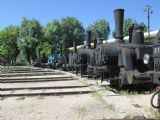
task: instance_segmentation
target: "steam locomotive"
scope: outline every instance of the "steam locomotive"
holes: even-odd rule
[[[147,71],[152,71],[153,69],[153,60],[149,60],[151,61],[149,63],[145,61],[144,56],[146,57],[152,55],[153,46],[152,43],[148,43],[144,42],[144,38],[143,27],[135,25],[134,25],[130,31],[129,39],[129,43],[125,45],[123,38],[123,26],[124,10],[122,9],[118,9],[114,11],[115,18],[116,34],[116,41],[115,43],[107,44],[102,44],[103,39],[99,39],[98,38],[97,43],[93,49],[92,49],[90,44],[91,38],[91,34],[92,33],[88,32],[88,47],[84,49],[79,49],[77,52],[77,57],[75,61],[75,63],[77,67],[77,73],[76,71],[77,74],[79,69],[81,76],[82,76],[87,73],[88,75],[92,74],[100,76],[102,82],[105,78],[106,79],[110,82],[111,85],[118,85],[120,88],[125,85],[138,84],[144,83],[147,82],[152,82],[151,77],[148,73]]]
[[[66,70],[76,71],[76,74],[81,73],[79,74],[83,77],[85,74],[89,76],[96,75],[100,77],[101,81],[105,80],[109,81],[111,86],[118,86],[120,89],[124,86],[130,85],[145,84],[143,83],[155,84],[160,85],[160,31],[157,35],[153,43],[144,41],[144,27],[137,25],[131,25],[129,32],[129,42],[125,43],[123,39],[123,27],[124,13],[124,9],[114,9],[115,25],[116,31],[115,42],[110,44],[102,44],[102,38],[98,38],[96,43],[94,40],[94,46],[95,47],[91,48],[91,33],[89,30],[87,33],[87,47],[77,50],[76,45],[76,41],[73,42],[74,52],[67,54],[61,54],[58,61],[56,61],[56,68],[60,68]],[[153,95],[151,102],[152,106],[160,109],[160,87]],[[153,102],[154,96],[158,93],[158,106],[154,106]]]
[[[116,9],[114,12],[115,22],[116,34],[115,38],[116,42],[109,44],[102,44],[102,38],[97,38],[97,44],[94,40],[94,44],[95,43],[93,48],[91,48],[91,33],[89,30],[87,33],[87,46],[88,47],[77,50],[76,45],[76,41],[73,42],[74,50],[74,52],[70,53],[63,53],[61,49],[61,53],[56,61],[56,66],[54,60],[53,62],[56,67],[54,68],[60,68],[64,70],[67,70],[76,71],[76,74],[80,73],[81,77],[82,76],[86,74],[89,76],[91,75],[95,75],[100,76],[102,82],[105,79],[110,82],[110,85],[114,85],[119,87],[120,88],[126,85],[140,84],[147,83],[153,83],[153,78],[157,77],[159,74],[159,72],[155,73],[151,75],[151,71],[155,71],[155,58],[157,62],[158,61],[154,54],[155,48],[157,51],[160,49],[155,47],[155,43],[145,42],[144,39],[143,27],[141,26],[135,25],[131,26],[129,33],[129,43],[125,43],[123,39],[123,25],[124,13],[124,9]],[[156,63],[156,68],[157,70],[159,64],[157,65]],[[153,50],[154,47],[154,52]]]
[[[94,74],[98,74],[101,76],[101,80],[107,79],[110,83],[110,85],[115,85],[120,87],[118,88],[121,88],[126,85],[141,84],[145,83],[156,84],[160,85],[160,31],[158,34],[156,38],[153,43],[148,42],[144,42],[144,35],[143,30],[145,29],[141,26],[135,25],[131,26],[129,33],[129,42],[128,44],[124,43],[123,36],[123,24],[124,10],[122,9],[118,9],[114,11],[115,20],[116,32],[116,42],[111,44],[99,44],[103,42],[96,42],[98,43],[94,49],[91,49],[90,40],[90,32],[88,32],[88,48],[86,49],[80,49],[77,53],[77,60],[75,60],[75,61],[77,65],[80,70],[81,76],[86,72],[89,75],[91,71]],[[160,112],[160,88],[158,88],[158,89],[153,95],[151,101],[152,106],[159,109]],[[154,96],[158,93],[158,101],[157,99],[158,104],[156,107],[153,103]]]

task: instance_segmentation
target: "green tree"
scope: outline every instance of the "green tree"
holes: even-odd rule
[[[44,52],[46,56],[50,56],[52,53],[52,49],[53,45],[48,42],[44,42],[42,47],[41,50],[42,48],[41,52],[40,50],[41,56]]]
[[[19,43],[19,47],[22,52],[26,57],[27,61],[30,62],[29,60],[31,59],[35,60],[37,58],[37,54],[36,52],[37,46],[41,43],[42,37],[42,27],[39,22],[38,20],[34,19],[28,20],[27,18],[23,18],[22,23],[21,21],[20,31],[19,38],[20,36]]]
[[[130,26],[132,26],[134,24],[140,25],[144,27],[144,31],[146,31],[147,28],[145,24],[143,23],[137,23],[136,20],[129,18],[125,19],[124,18],[123,29],[123,36],[128,36],[129,34],[129,30]],[[112,33],[113,37],[115,37],[115,28],[114,31]]]
[[[49,42],[49,43],[54,44],[59,41],[59,40],[61,36],[61,26],[59,21],[57,20],[53,20],[53,21],[49,23],[45,26],[43,30],[45,39]]]
[[[92,34],[92,39],[95,39],[99,37],[103,37],[103,38],[107,39],[110,33],[110,29],[109,24],[105,19],[101,19],[94,21],[93,24],[92,24],[86,29],[91,31],[93,35]]]
[[[61,41],[63,45],[63,49],[65,49],[69,47],[73,46],[73,41],[76,41],[77,42],[77,46],[78,45],[83,43],[84,35],[84,29],[81,22],[76,19],[77,18],[71,17],[64,17],[66,18],[62,18],[61,22],[61,26],[62,34],[60,41]]]
[[[5,30],[0,31],[0,59],[1,63],[3,60],[3,63],[7,63],[6,62],[10,64],[10,63],[14,64],[16,61],[16,59],[19,53],[17,42],[19,34],[19,27],[17,26],[9,26],[4,29]]]
[[[43,29],[44,38],[43,39],[43,43],[39,46],[41,49],[41,53],[47,52],[47,56],[48,55],[52,53],[52,47],[53,47],[60,41],[62,37],[61,37],[62,35],[60,22],[59,21],[55,19],[56,20],[52,20],[54,21],[48,23]]]

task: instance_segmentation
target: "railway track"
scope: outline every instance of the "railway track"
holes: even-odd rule
[[[43,69],[29,68],[12,67],[10,68],[4,69],[3,67],[1,70],[2,74],[1,75],[1,95],[0,95],[2,98],[9,97],[28,96],[51,96],[70,95],[87,94],[93,92],[94,92],[90,87],[90,85],[86,85],[73,78],[73,77],[60,72],[56,72],[51,70],[45,70],[45,73]]]

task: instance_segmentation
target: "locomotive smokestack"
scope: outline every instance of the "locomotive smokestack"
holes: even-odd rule
[[[118,9],[114,10],[115,24],[116,34],[116,38],[118,41],[119,42],[124,42],[123,39],[123,27],[124,13],[124,9]]]
[[[134,44],[140,44],[144,43],[144,31],[143,33],[144,29],[142,26],[135,25],[133,31],[131,43]]]
[[[94,39],[94,50],[96,48],[97,44],[97,39]]]
[[[77,50],[76,41],[73,41],[74,53],[77,53]]]
[[[91,48],[91,31],[87,31],[87,41],[88,43],[87,44],[88,48]]]
[[[132,26],[129,27],[129,43],[131,43],[132,39],[132,37],[134,25],[133,23]]]
[[[103,42],[104,38],[97,38],[97,45],[102,44],[103,44]]]

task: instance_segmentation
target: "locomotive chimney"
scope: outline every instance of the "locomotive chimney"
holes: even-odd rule
[[[90,50],[91,47],[91,31],[87,31],[87,45]]]
[[[123,37],[123,27],[124,13],[124,9],[117,9],[115,10],[114,11],[115,22],[116,36],[116,40],[119,42],[124,42]]]
[[[129,27],[129,43],[131,43],[132,39],[132,37],[134,25],[133,23],[132,26]]]
[[[97,45],[102,44],[103,44],[103,42],[104,38],[97,38]]]
[[[74,53],[77,53],[77,50],[76,41],[73,41]]]
[[[143,33],[144,29],[142,26],[135,25],[133,31],[131,43],[134,44],[140,44],[144,43],[144,31]]]
[[[96,48],[97,44],[97,39],[94,39],[94,50]]]

